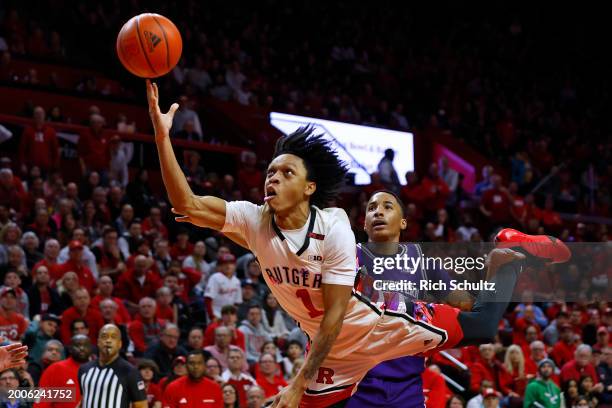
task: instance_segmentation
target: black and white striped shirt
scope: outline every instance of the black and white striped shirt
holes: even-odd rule
[[[131,402],[134,402],[146,400],[145,386],[138,370],[123,359],[119,357],[109,365],[104,366],[100,366],[98,361],[93,361],[83,365],[79,368],[78,375],[82,398],[81,408],[129,408]]]

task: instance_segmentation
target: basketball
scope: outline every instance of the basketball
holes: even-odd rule
[[[116,52],[123,66],[134,75],[144,78],[153,78],[162,76],[171,71],[178,62],[182,51],[182,41],[180,33],[174,23],[167,18],[158,14],[144,13],[132,18],[124,24],[118,35],[116,43]]]

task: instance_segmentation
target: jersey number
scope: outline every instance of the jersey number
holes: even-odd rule
[[[296,291],[296,295],[302,302],[305,307],[308,311],[311,318],[315,318],[320,316],[325,313],[316,309],[313,304],[307,289],[300,289]]]

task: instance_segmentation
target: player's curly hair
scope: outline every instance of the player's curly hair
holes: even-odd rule
[[[314,126],[302,126],[294,132],[277,140],[273,159],[283,154],[292,154],[299,157],[303,160],[307,172],[306,179],[316,183],[316,190],[311,199],[311,203],[321,208],[325,208],[336,195],[345,182],[345,176],[348,170],[348,165],[339,159],[337,152],[333,149],[329,140],[325,139],[322,134],[314,135]]]

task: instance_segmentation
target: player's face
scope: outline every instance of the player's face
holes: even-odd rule
[[[385,192],[381,192],[373,195],[368,202],[366,209],[365,225],[364,229],[368,236],[371,242],[398,242],[401,231],[406,228],[406,221],[402,216],[402,212],[401,207],[394,196]]]
[[[291,154],[284,154],[275,158],[269,165],[266,177],[264,189],[265,193],[265,200],[275,213],[280,214],[289,212],[299,204],[308,200],[311,195],[315,192],[316,186],[314,182],[307,180],[307,171],[301,158]]]
[[[105,358],[110,359],[117,355],[122,345],[121,334],[118,328],[114,326],[105,326],[100,332],[98,338],[98,345],[100,356]]]
[[[187,359],[187,369],[189,377],[193,379],[199,379],[203,377],[206,372],[206,367],[203,355],[190,355]]]

